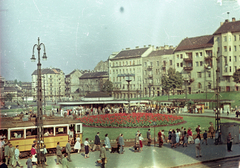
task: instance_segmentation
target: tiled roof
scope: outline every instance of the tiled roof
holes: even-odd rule
[[[126,58],[137,57],[141,57],[141,56],[148,48],[147,46],[147,48],[131,49],[129,49],[121,51],[113,58],[111,59],[119,59]]]
[[[216,35],[224,33],[230,32],[234,33],[232,32],[240,32],[240,21],[235,21],[233,22],[224,22],[223,25],[222,25],[217,29],[213,35]]]
[[[89,98],[102,97],[111,97],[108,93],[99,91],[95,91],[97,92],[91,92],[86,95],[85,98]]]
[[[174,50],[172,49],[165,49],[161,50],[153,51],[149,54],[150,58],[151,56],[155,56],[168,55],[173,54]]]
[[[41,69],[41,74],[58,74],[61,70],[57,68],[44,68],[46,69]],[[36,70],[31,74],[33,75],[37,75],[37,70]]]
[[[16,92],[18,89],[19,88],[13,87],[4,87],[4,91],[7,92]]]
[[[95,78],[105,77],[108,76],[108,72],[89,72],[91,73],[86,73],[82,75],[79,79]]]
[[[187,38],[183,39],[177,47],[175,51],[173,52],[178,51],[187,50],[203,48],[210,47],[214,46],[213,45],[213,35],[206,35],[204,36],[195,37],[191,38]]]

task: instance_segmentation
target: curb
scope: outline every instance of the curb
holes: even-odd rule
[[[230,156],[214,159],[204,161],[200,161],[196,163],[186,164],[178,166],[168,167],[171,168],[179,168],[187,166],[191,166],[196,165],[207,163],[213,162],[221,160],[225,160],[226,159],[239,157],[240,155],[236,155],[234,156]]]

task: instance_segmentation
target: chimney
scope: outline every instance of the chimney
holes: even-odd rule
[[[150,43],[148,46],[149,47],[151,47]]]
[[[225,21],[226,23],[230,21],[228,20],[227,18]]]
[[[161,45],[160,50],[164,50],[164,47],[162,46]]]
[[[156,50],[160,49],[158,48],[160,47],[156,46]]]
[[[146,48],[146,45],[144,45],[144,48]]]
[[[129,50],[131,48],[126,48],[126,50]]]
[[[220,26],[222,26],[224,23],[225,22],[220,22]]]
[[[138,47],[140,46],[136,46],[136,49],[140,48]]]
[[[170,44],[169,49],[173,49],[173,46],[171,45]]]
[[[166,49],[169,49],[169,46],[168,45],[164,45],[165,50]]]
[[[233,17],[232,20],[232,22],[235,22],[235,17]]]

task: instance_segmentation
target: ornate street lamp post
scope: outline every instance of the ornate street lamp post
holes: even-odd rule
[[[37,80],[38,84],[37,91],[37,155],[38,163],[37,167],[45,167],[44,160],[43,152],[44,146],[44,137],[43,123],[42,116],[43,118],[42,109],[42,91],[41,74],[41,70],[40,55],[40,51],[42,46],[44,50],[44,51],[42,59],[45,60],[47,59],[45,47],[46,46],[42,43],[40,43],[40,39],[38,37],[38,44],[35,44],[33,47],[33,52],[32,56],[31,61],[35,61],[36,59],[34,55],[34,50],[36,47],[38,51],[38,55],[37,72]]]
[[[128,73],[126,81],[128,82],[128,113],[130,113],[130,92],[129,94],[130,90],[130,83],[132,80],[131,81],[130,76]]]

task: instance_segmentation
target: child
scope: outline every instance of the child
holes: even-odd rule
[[[206,129],[203,135],[204,140],[203,140],[202,144],[203,144],[205,140],[206,144],[207,145],[208,145],[207,140],[207,131]]]
[[[68,154],[66,153],[65,152],[64,157],[62,160],[62,168],[70,168],[68,166],[68,162],[67,158]]]
[[[32,158],[31,160],[32,156],[31,154],[30,154],[28,159],[26,163],[27,167],[28,168],[32,168]]]

